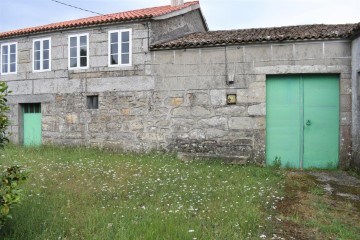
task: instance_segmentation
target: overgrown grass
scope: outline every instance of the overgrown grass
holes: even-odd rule
[[[250,166],[246,167],[220,164],[220,162],[194,162],[184,163],[172,156],[155,154],[144,155],[111,153],[92,149],[44,147],[38,148],[24,148],[10,145],[2,154],[0,160],[6,165],[17,163],[31,169],[31,174],[25,186],[25,194],[22,205],[16,206],[13,212],[13,220],[9,221],[0,234],[0,239],[103,239],[231,239],[260,239],[272,232],[272,222],[277,200],[282,198],[284,177],[280,171],[269,168]]]
[[[313,178],[303,172],[289,172],[286,181],[286,199],[279,204],[280,214],[279,218],[281,218],[283,222],[280,227],[283,233],[281,234],[286,240],[290,237],[294,237],[294,239],[345,239],[358,240],[360,235],[360,215],[357,202],[331,194],[325,192],[323,187]],[[353,187],[348,186],[349,189]]]

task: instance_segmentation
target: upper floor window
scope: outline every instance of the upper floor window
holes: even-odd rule
[[[8,43],[6,44],[2,44],[1,47],[1,72],[3,75],[8,74],[16,73],[17,71],[17,43]]]
[[[89,34],[79,34],[77,35],[73,35],[69,36],[69,69],[82,68],[88,68],[89,57],[88,52],[89,54],[89,45],[88,41],[89,37]]]
[[[132,44],[131,45],[132,34],[131,29],[125,29],[127,30],[110,31],[109,34],[109,66],[130,66],[131,64],[132,58],[131,54]]]
[[[47,39],[42,39],[34,40],[33,45],[33,71],[46,71],[51,69],[51,61],[50,63],[51,55],[51,42],[50,38],[45,38]]]

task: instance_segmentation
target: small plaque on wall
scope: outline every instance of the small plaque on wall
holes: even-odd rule
[[[227,104],[230,105],[235,105],[237,101],[237,95],[235,94],[227,94]]]

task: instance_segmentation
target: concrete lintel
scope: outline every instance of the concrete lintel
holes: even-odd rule
[[[55,102],[55,95],[53,94],[42,94],[40,95],[24,95],[8,96],[7,99],[9,104],[30,103]]]

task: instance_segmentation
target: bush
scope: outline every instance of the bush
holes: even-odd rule
[[[4,223],[7,218],[11,218],[10,211],[11,206],[20,202],[20,197],[21,191],[18,187],[19,183],[25,180],[27,173],[23,171],[21,167],[17,166],[8,167],[4,172],[0,173],[0,181],[1,179],[0,186],[0,229],[4,224]]]
[[[4,223],[7,218],[11,218],[10,211],[11,206],[20,202],[20,194],[21,190],[18,188],[18,184],[22,181],[26,179],[26,173],[18,166],[14,166],[7,168],[4,172],[0,172],[0,229],[4,224]],[[6,130],[9,124],[8,112],[10,109],[7,103],[7,94],[9,93],[7,84],[4,82],[0,82],[0,149],[3,149],[9,141]]]
[[[9,119],[7,114],[10,109],[8,105],[7,104],[7,99],[6,99],[8,92],[7,90],[8,88],[7,84],[4,82],[0,82],[0,148],[4,148],[4,147],[9,141],[9,140],[6,133],[7,128],[9,124]]]

